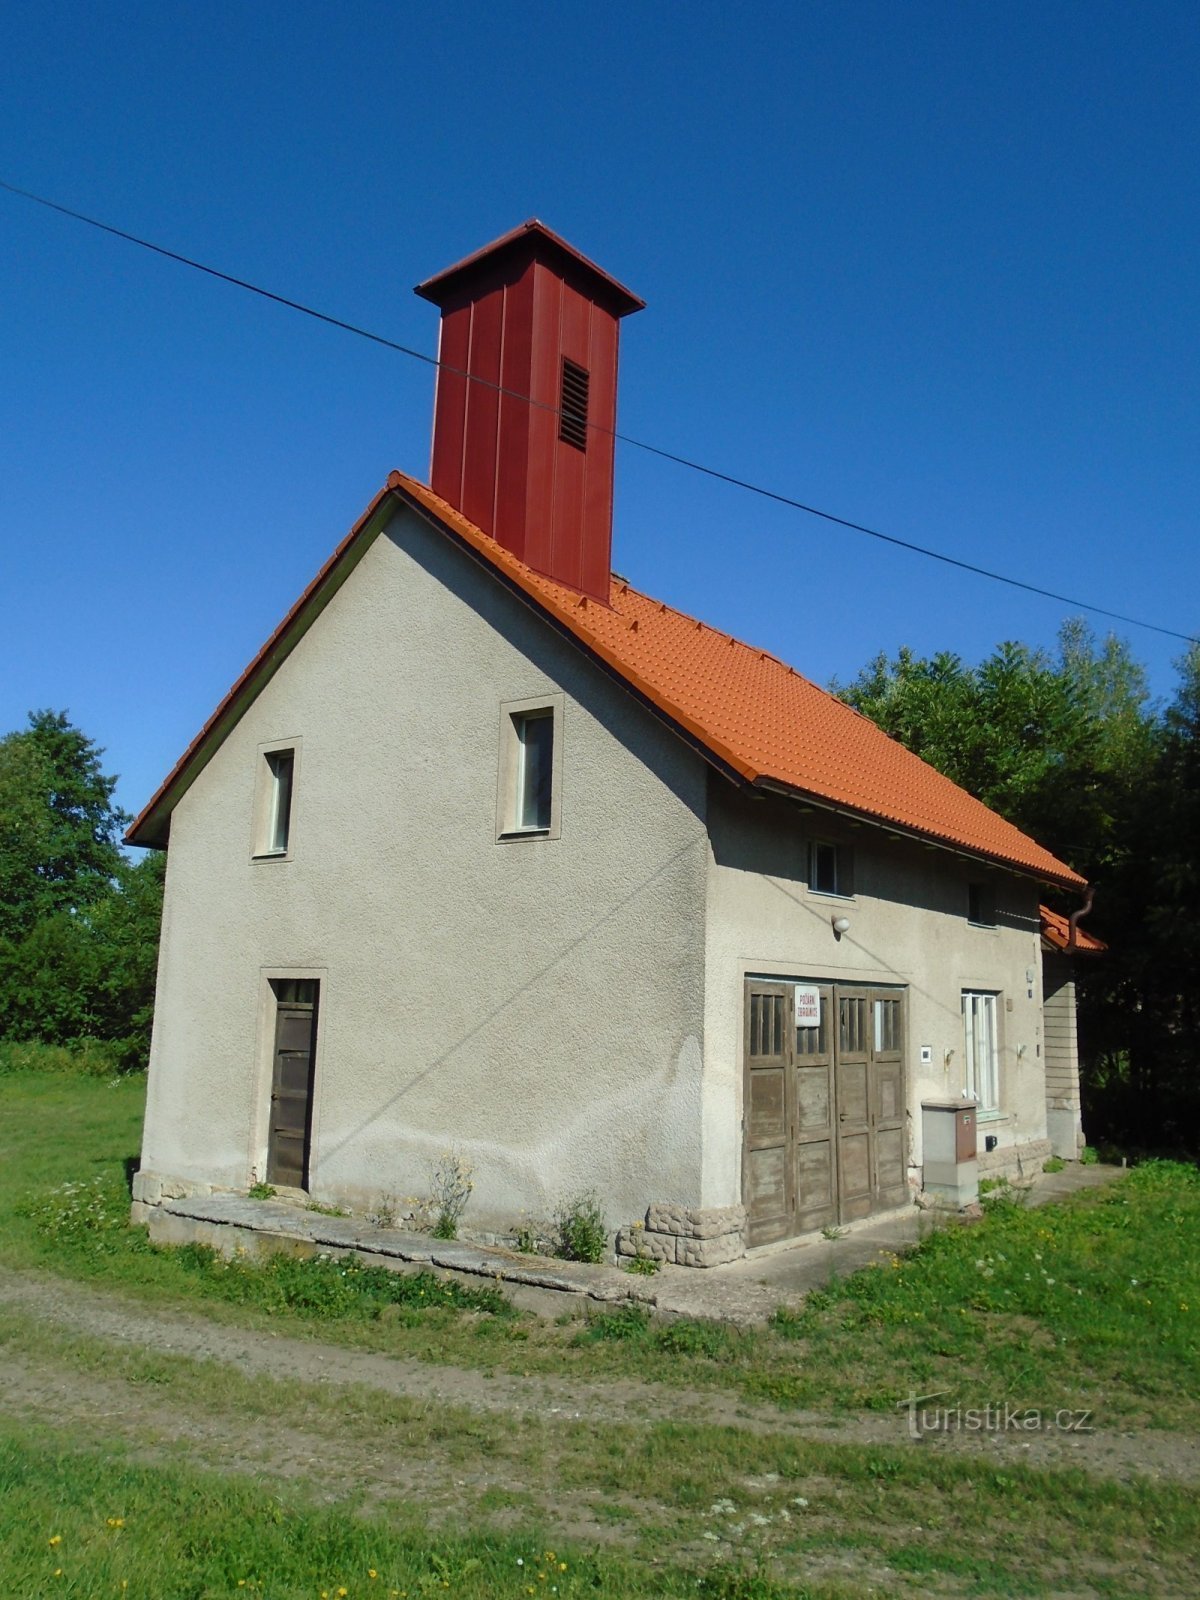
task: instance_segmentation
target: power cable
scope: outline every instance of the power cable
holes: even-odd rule
[[[590,422],[586,426],[621,443],[733,487],[870,538],[978,576],[1077,609],[1193,644],[1200,642],[1196,637],[1011,577],[848,519],[652,444]],[[408,357],[486,387],[503,396],[539,409],[557,412],[558,408],[456,367],[376,333],[123,230],[0,178],[0,189],[274,303]]]

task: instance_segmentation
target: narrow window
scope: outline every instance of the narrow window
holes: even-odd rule
[[[997,1112],[1000,1108],[996,994],[963,990],[962,997],[965,1055],[964,1089],[977,1101],[980,1112]]]
[[[996,927],[996,912],[995,889],[993,884],[984,882],[968,884],[968,920],[973,924],[986,927]]]
[[[809,846],[809,889],[815,892],[849,898],[853,893],[851,862],[851,852],[849,848],[826,841],[812,840]]]
[[[590,376],[587,370],[564,357],[562,364],[559,439],[572,445],[584,451],[587,445]]]
[[[289,844],[291,810],[295,754],[293,750],[279,750],[267,753],[266,758],[269,775],[267,828],[264,853],[277,855],[286,854]]]
[[[552,710],[548,708],[543,711],[524,713],[513,718],[518,747],[515,819],[516,829],[523,831],[547,831],[551,828],[554,765],[553,754],[554,720]]]

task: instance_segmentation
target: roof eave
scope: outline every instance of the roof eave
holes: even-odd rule
[[[1033,881],[1077,891],[1086,889],[1087,881],[1067,867],[1062,873],[1055,873],[933,833],[876,813],[863,810],[766,775],[752,779],[752,786],[844,816],[892,835],[906,839],[1027,878]]]

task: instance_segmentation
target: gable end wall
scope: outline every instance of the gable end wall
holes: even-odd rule
[[[697,756],[455,546],[409,511],[400,511],[230,735],[174,812],[143,1167],[181,1182],[240,1188],[265,1172],[272,1020],[268,976],[315,975],[322,981],[311,1193],[359,1209],[428,1193],[430,1165],[452,1146],[473,1166],[476,1186],[466,1221],[501,1228],[546,1217],[561,1198],[592,1186],[604,1194],[613,1224],[638,1214],[654,1198],[699,1204],[706,847],[704,765]],[[500,703],[563,694],[561,837],[543,841],[495,840]],[[250,861],[255,772],[260,744],[301,739],[289,862]]]

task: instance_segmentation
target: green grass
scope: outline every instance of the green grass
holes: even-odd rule
[[[741,1331],[699,1322],[653,1323],[630,1307],[585,1317],[583,1307],[555,1324],[506,1314],[506,1307],[391,1274],[381,1279],[319,1264],[226,1265],[204,1250],[152,1250],[143,1231],[127,1228],[126,1168],[139,1148],[144,1078],[106,1080],[62,1074],[12,1074],[3,1080],[4,1117],[0,1125],[0,1262],[92,1280],[161,1305],[184,1305],[217,1319],[457,1365],[584,1379],[629,1375],[675,1388],[723,1388],[786,1407],[891,1410],[905,1393],[949,1390],[946,1404],[1012,1403],[1093,1409],[1098,1425],[1200,1426],[1200,1256],[1189,1243],[1200,1234],[1200,1177],[1192,1167],[1149,1162],[1110,1187],[1032,1210],[995,1198],[985,1219],[970,1228],[946,1227],[897,1264],[871,1269],[781,1312],[770,1330]]]
[[[0,1430],[0,1593],[32,1600],[48,1597],[202,1597],[206,1600],[251,1596],[274,1600],[450,1594],[465,1600],[553,1593],[557,1600],[693,1594],[701,1600],[801,1600],[835,1591],[784,1587],[765,1579],[725,1572],[696,1572],[672,1563],[652,1563],[552,1546],[544,1535],[508,1536],[484,1533],[432,1537],[418,1521],[372,1519],[353,1502],[323,1508],[295,1490],[279,1492],[189,1469],[150,1469],[71,1448],[47,1429],[27,1437]]]
[[[1043,1470],[930,1446],[854,1445],[753,1426],[715,1426],[672,1407],[676,1390],[725,1389],[791,1406],[888,1410],[909,1390],[949,1389],[944,1405],[998,1402],[1095,1409],[1098,1427],[1142,1421],[1196,1427],[1199,1272],[1191,1243],[1200,1227],[1200,1179],[1191,1168],[1152,1163],[1066,1204],[1029,1210],[1002,1199],[976,1227],[941,1229],[911,1255],[830,1285],[759,1332],[686,1319],[659,1323],[634,1304],[546,1323],[516,1313],[497,1290],[325,1260],[226,1261],[199,1247],[157,1251],[127,1223],[126,1165],[140,1138],[142,1084],[61,1073],[7,1075],[0,1086],[0,1263],[92,1281],[134,1300],[262,1330],[452,1364],[584,1380],[634,1376],[648,1386],[634,1422],[479,1411],[367,1389],[276,1380],[223,1364],[72,1333],[16,1308],[0,1313],[0,1338],[10,1409],[25,1405],[19,1371],[34,1370],[41,1406],[0,1427],[0,1595],[198,1597],[429,1594],[521,1596],[528,1591],[599,1596],[704,1595],[736,1600],[878,1592],[941,1595],[1188,1593],[1200,1511],[1192,1489],[1167,1482],[1101,1480],[1077,1469]],[[590,1528],[573,1546],[547,1527]],[[392,1459],[405,1464],[398,1476],[363,1469]]]
[[[83,1470],[100,1450],[117,1462],[133,1449],[174,1481],[181,1438],[190,1462],[185,1482],[234,1462],[233,1479],[278,1480],[264,1503],[295,1504],[293,1473],[307,1460],[307,1490],[415,1531],[405,1549],[420,1564],[445,1547],[440,1527],[469,1528],[501,1550],[543,1548],[555,1520],[621,1525],[622,1552],[592,1560],[588,1585],[603,1593],[660,1593],[646,1564],[682,1562],[703,1573],[715,1559],[749,1575],[766,1565],[778,1580],[802,1581],[823,1553],[837,1554],[836,1569],[921,1574],[930,1592],[1024,1594],[1069,1587],[1080,1549],[1126,1593],[1149,1573],[1183,1593],[1200,1530],[1200,1504],[1185,1485],[1096,1481],[1080,1470],[1040,1471],[927,1449],[818,1442],[746,1429],[664,1421],[624,1424],[488,1414],[368,1390],[273,1379],[166,1352],[153,1353],[62,1333],[11,1313],[0,1322],[6,1361],[36,1348],[42,1384],[77,1407],[70,1438]],[[58,1483],[72,1474],[63,1438],[51,1431],[45,1517],[31,1522],[46,1537],[63,1529]],[[240,1517],[246,1494],[193,1496],[179,1514],[199,1516],[193,1540],[216,1547],[218,1508]],[[0,1468],[0,1548],[28,1528],[23,1514],[12,1508]],[[147,1594],[224,1594],[222,1588],[188,1588],[192,1573],[181,1567],[168,1585],[157,1575]],[[93,1534],[101,1538],[99,1515],[130,1518],[128,1498],[93,1493]],[[409,1475],[391,1486],[374,1468],[400,1454]],[[250,1574],[267,1571],[270,1528],[245,1547],[259,1557]],[[486,1527],[509,1506],[519,1511],[522,1531]],[[247,1576],[239,1526],[226,1557]],[[342,1583],[350,1566],[312,1569]],[[378,1540],[362,1556],[382,1572]],[[268,1592],[287,1594],[285,1566]],[[0,1594],[28,1592],[5,1582],[0,1556]],[[54,1398],[46,1425],[63,1426]],[[568,1557],[573,1571],[587,1566],[578,1549]],[[25,1437],[41,1450],[42,1427]],[[156,1523],[146,1519],[147,1536],[157,1542]]]
[[[917,1388],[950,1388],[964,1405],[1005,1397],[1030,1405],[1087,1404],[1103,1408],[1152,1410],[1156,1419],[1194,1427],[1200,1363],[1200,1256],[1193,1245],[1200,1227],[1200,1170],[1176,1163],[1148,1162],[1112,1188],[1076,1197],[1073,1203],[1031,1209],[1001,1200],[978,1226],[945,1228],[908,1254],[810,1295],[802,1306],[777,1312],[776,1329],[801,1342],[819,1371],[830,1370],[839,1350],[859,1356],[851,1383],[864,1385],[865,1404],[879,1396],[876,1357],[884,1347]]]

